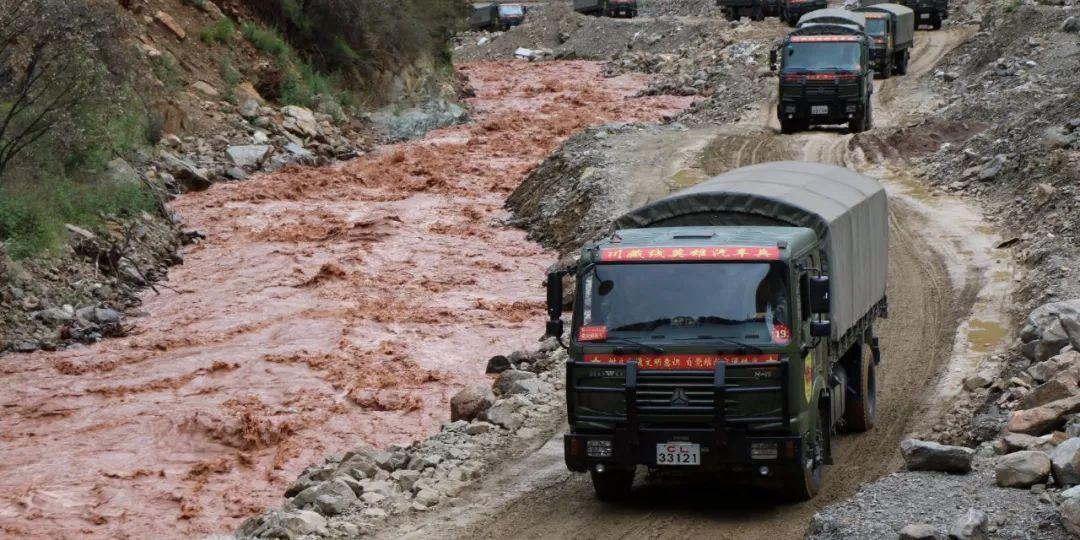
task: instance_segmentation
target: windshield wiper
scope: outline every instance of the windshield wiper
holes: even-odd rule
[[[666,324],[670,324],[672,318],[661,318],[651,321],[641,322],[625,325],[611,329],[611,331],[650,331]]]
[[[645,350],[649,350],[658,354],[664,354],[665,349],[654,345],[645,344],[632,339],[621,337],[608,337],[605,341],[605,343],[609,343],[613,340],[631,344]]]
[[[738,348],[748,350],[755,354],[759,354],[764,351],[760,347],[742,342],[732,338],[717,336],[697,336],[690,338],[675,338],[679,341],[697,340],[720,341]]]

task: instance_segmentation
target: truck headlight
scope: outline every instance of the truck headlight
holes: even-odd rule
[[[778,458],[778,443],[774,442],[753,442],[751,445],[751,459],[756,460],[774,460]]]
[[[586,453],[587,457],[594,458],[611,458],[613,454],[613,446],[611,440],[590,440],[587,442]]]

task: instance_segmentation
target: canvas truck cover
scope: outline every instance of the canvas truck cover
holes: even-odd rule
[[[882,12],[891,15],[894,25],[894,33],[893,38],[895,47],[898,48],[910,47],[913,43],[915,23],[915,16],[914,11],[907,7],[898,4],[888,3],[883,3],[859,9],[859,11],[865,12]]]
[[[825,272],[830,276],[833,338],[837,339],[851,328],[885,296],[888,253],[888,219],[887,198],[883,188],[876,180],[841,167],[817,163],[797,162],[773,162],[736,169],[648,204],[619,217],[613,224],[614,229],[691,226],[798,226],[812,229],[825,244],[826,254]]]
[[[801,27],[808,24],[834,24],[855,26],[861,29],[865,29],[865,18],[863,14],[841,9],[820,9],[805,14],[799,19],[798,26]]]

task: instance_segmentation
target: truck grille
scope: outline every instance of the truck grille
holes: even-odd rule
[[[794,100],[805,97],[808,101],[827,101],[837,98],[853,98],[858,97],[860,88],[860,81],[843,81],[839,83],[831,80],[821,81],[808,80],[803,83],[789,84],[782,84],[780,88],[781,99]]]

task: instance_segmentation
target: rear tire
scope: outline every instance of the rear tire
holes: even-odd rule
[[[589,471],[596,496],[600,500],[610,502],[623,500],[628,497],[631,491],[634,479],[635,473],[634,469],[610,469],[602,473],[598,473],[594,470]]]
[[[872,124],[872,106],[870,100],[868,99],[863,115],[857,118],[855,118],[849,121],[849,131],[852,133],[861,133],[871,128]]]
[[[940,30],[942,26],[942,19],[940,14],[933,14],[931,22],[933,30]]]
[[[796,133],[800,131],[801,125],[800,121],[794,120],[786,120],[780,119],[781,133],[789,135]]]
[[[780,478],[782,485],[781,498],[789,502],[802,502],[814,498],[820,490],[823,481],[824,471],[824,446],[829,439],[824,430],[827,429],[825,422],[825,417],[819,407],[812,438],[813,450],[808,449],[807,462],[782,472]]]
[[[884,66],[881,72],[882,79],[887,79],[891,77],[894,69],[894,63],[891,57],[884,61]]]
[[[876,420],[876,367],[870,347],[863,345],[862,350],[857,362],[845,366],[848,371],[849,383],[856,389],[856,395],[848,401],[844,412],[843,421],[844,432],[866,432],[874,427]]]
[[[910,58],[910,50],[904,50],[902,59],[897,68],[897,73],[902,76],[908,74],[908,65]]]

